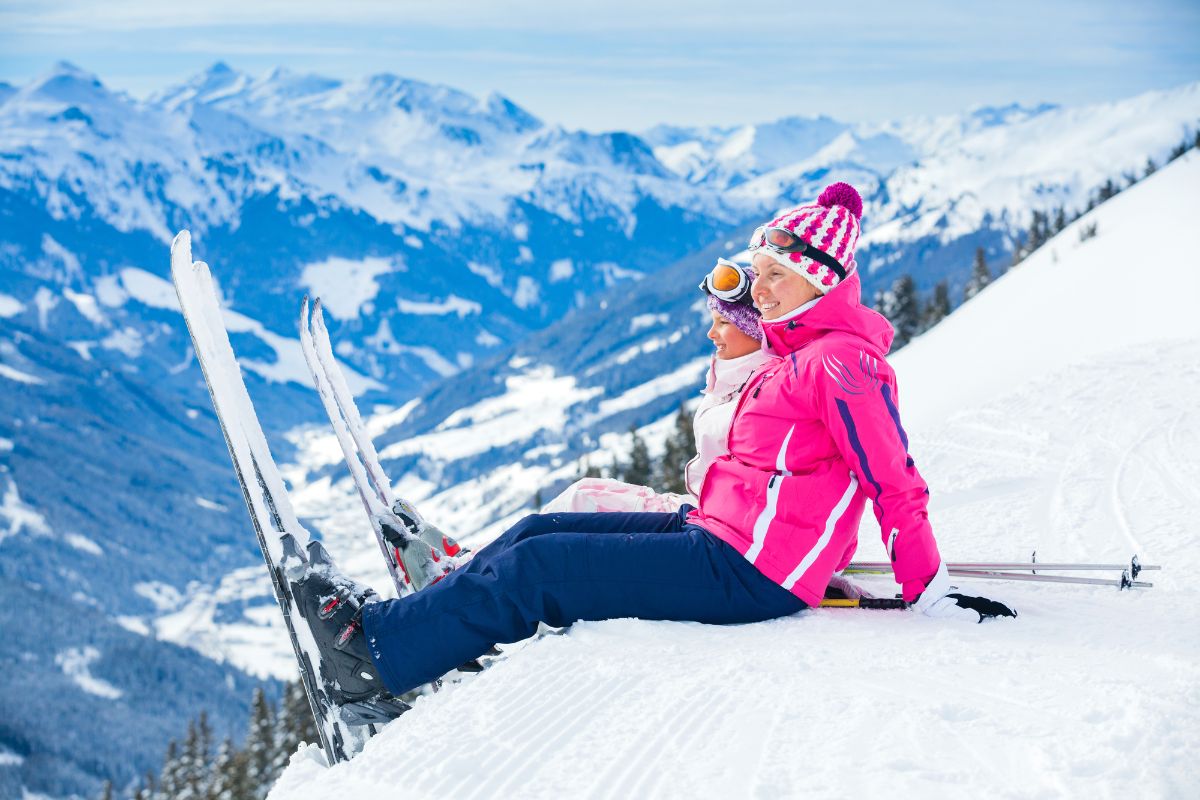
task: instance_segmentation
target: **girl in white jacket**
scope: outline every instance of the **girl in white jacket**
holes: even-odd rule
[[[573,484],[542,508],[542,513],[571,512],[675,512],[685,503],[695,506],[707,471],[715,460],[726,453],[726,438],[741,389],[754,370],[770,358],[761,349],[760,315],[750,300],[749,286],[754,277],[747,269],[721,258],[700,286],[706,293],[712,321],[707,334],[715,348],[702,398],[694,414],[693,425],[698,453],[685,466],[686,494],[656,493],[651,488],[603,478],[584,478]]]

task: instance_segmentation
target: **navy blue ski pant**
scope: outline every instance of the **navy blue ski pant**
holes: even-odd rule
[[[478,552],[469,563],[413,596],[365,605],[362,623],[372,657],[387,688],[397,695],[433,680],[486,652],[493,644],[515,642],[535,634],[539,621],[558,628],[579,621],[630,617],[721,624],[749,623],[789,615],[807,607],[804,602],[763,575],[734,549],[700,527],[684,523],[687,507],[678,513],[616,513],[531,515]]]

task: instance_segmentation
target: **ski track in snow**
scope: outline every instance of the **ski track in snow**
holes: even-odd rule
[[[1158,316],[1123,293],[1107,270],[1128,256],[1122,236],[1141,224],[1118,217],[1131,211],[1192,213],[1195,187],[1136,206],[1152,185],[1176,190],[1200,169],[1192,157],[1098,209],[1106,248],[1086,250],[1072,265],[1109,289],[1061,300],[1053,318],[1031,312],[1000,346],[1011,358],[993,363],[997,310],[1012,312],[1011,298],[1054,276],[1033,258],[899,358],[902,374],[938,375],[929,358],[953,367],[955,380],[924,389],[909,420],[913,455],[931,487],[931,519],[946,560],[1027,560],[1125,562],[1132,554],[1166,569],[1142,574],[1155,588],[1124,593],[1105,587],[957,580],[958,585],[1015,605],[1020,618],[974,625],[895,611],[814,610],[763,624],[726,627],[630,620],[578,624],[567,635],[536,639],[477,677],[418,700],[413,710],[383,730],[354,761],[327,770],[302,751],[271,792],[272,800],[485,797],[996,797],[1195,797],[1200,782],[1200,531],[1194,518],[1200,496],[1200,326],[1170,303],[1196,295],[1195,229],[1173,225],[1179,263],[1167,267],[1173,298],[1158,297]],[[859,558],[882,558],[878,526],[869,513],[860,532]],[[897,590],[889,576],[860,579],[877,595]],[[1073,326],[1092,340],[1054,338]],[[978,352],[976,365],[957,358],[964,348]]]

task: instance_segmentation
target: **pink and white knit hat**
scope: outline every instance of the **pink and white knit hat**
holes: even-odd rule
[[[765,254],[805,278],[824,294],[855,270],[854,251],[860,232],[862,201],[858,192],[850,184],[839,182],[827,186],[820,195],[815,205],[802,205],[783,212],[766,225],[756,230],[751,239],[750,248],[752,252]],[[800,252],[781,252],[765,244],[763,236],[766,228],[782,228],[792,232],[810,247],[822,251],[815,258]]]

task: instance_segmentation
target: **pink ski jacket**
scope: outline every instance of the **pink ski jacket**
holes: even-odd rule
[[[881,315],[861,305],[858,274],[852,274],[807,310],[789,320],[763,321],[765,353],[782,358],[772,359],[749,379],[741,395],[728,436],[728,455],[718,458],[709,470],[699,499],[701,505],[688,518],[740,551],[761,572],[812,606],[819,605],[832,574],[847,564],[855,550],[859,524],[865,504],[871,501],[897,582],[902,584],[904,599],[914,601],[938,569],[940,558],[927,515],[928,490],[907,451],[908,443],[898,412],[895,375],[883,359],[893,339],[892,327]]]

